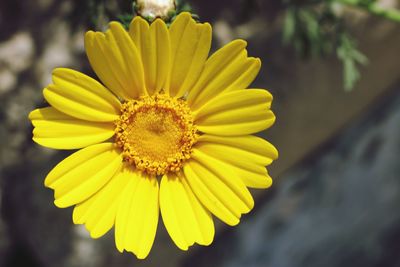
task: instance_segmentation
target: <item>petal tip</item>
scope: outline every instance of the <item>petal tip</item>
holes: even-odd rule
[[[121,247],[119,247],[118,245],[116,246],[118,251],[121,253],[125,252],[123,251],[125,250]]]
[[[231,43],[238,46],[242,49],[246,48],[247,46],[247,41],[246,41],[242,39],[235,39],[237,40],[233,40]]]
[[[94,239],[98,239],[103,236],[103,234],[92,230],[91,232],[88,228],[87,230],[89,231],[90,235],[91,238]]]
[[[208,246],[212,244],[214,240],[215,233],[215,229],[214,226],[213,226],[208,233],[208,235],[203,237],[201,240],[197,240],[196,243],[203,246]]]
[[[185,245],[183,244],[179,244],[175,243],[178,248],[183,251],[187,251],[189,247],[186,243]]]
[[[147,258],[148,254],[149,256],[150,251],[141,251],[137,252],[131,251],[138,259],[142,260],[146,258]]]
[[[257,57],[258,58],[254,58],[255,65],[258,67],[261,67],[262,63],[261,59]]]
[[[66,208],[70,206],[71,205],[66,205],[66,203],[65,203],[59,199],[55,199],[54,201],[54,205],[59,208]]]
[[[272,160],[277,160],[279,157],[279,152],[277,148],[273,145],[272,146],[272,143],[270,148],[272,151],[273,156],[272,154]]]
[[[192,19],[192,16],[190,12],[185,11],[180,13],[179,13],[176,19],[181,18],[187,18]]]
[[[28,119],[31,121],[35,120],[36,118],[37,120],[38,113],[40,113],[39,109],[36,109],[32,111],[28,114]]]
[[[49,180],[49,176],[47,176],[44,181],[45,182],[43,182],[45,187],[47,188],[51,188],[50,185],[51,184]]]
[[[73,223],[77,225],[79,225],[83,223],[82,219],[81,221],[80,215],[79,217],[76,211],[76,206],[73,211],[72,218]]]
[[[267,184],[265,188],[267,188],[271,187],[273,183],[273,179],[270,177],[268,177],[267,182]]]
[[[235,226],[239,224],[240,222],[240,218],[236,218],[236,220],[223,221],[230,226]]]
[[[88,30],[85,34],[85,45],[88,41],[92,40],[93,36],[94,38],[95,32],[91,30],[89,32]]]
[[[160,19],[162,18],[157,18],[152,22],[152,26],[154,23],[154,25],[158,25],[162,26],[166,25],[164,21],[165,20]]]
[[[211,32],[212,31],[212,27],[210,23],[206,22],[207,23],[202,24],[202,28],[203,26],[205,30]]]
[[[111,21],[109,24],[109,28],[112,32],[113,31],[117,30],[118,31],[122,29],[123,31],[124,29],[121,23],[120,23],[116,21]]]
[[[136,26],[134,25],[139,25],[141,24],[145,26],[146,27],[150,26],[149,25],[148,21],[144,19],[140,16],[135,16],[137,17],[134,17],[129,26],[130,31],[131,30]]]
[[[39,139],[39,137],[38,139],[35,135],[35,128],[32,133],[33,133],[33,135],[32,139],[36,144],[41,145],[42,145]]]
[[[146,255],[137,255],[135,254],[137,258],[137,259],[142,260],[143,260],[148,256]]]

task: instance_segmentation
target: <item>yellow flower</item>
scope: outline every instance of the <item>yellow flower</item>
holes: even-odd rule
[[[238,225],[242,213],[248,213],[253,207],[254,201],[247,187],[258,188],[268,188],[272,182],[265,167],[277,158],[277,150],[267,141],[252,135],[271,126],[276,118],[270,110],[272,95],[263,89],[246,89],[258,74],[261,64],[259,59],[247,56],[246,41],[236,40],[226,45],[208,58],[211,41],[211,25],[195,23],[189,13],[181,13],[168,29],[164,22],[158,19],[150,25],[142,18],[136,17],[132,22],[128,33],[119,23],[111,22],[107,33],[87,31],[85,38],[85,47],[91,66],[104,85],[77,71],[62,68],[53,70],[53,83],[42,91],[50,107],[33,110],[29,116],[34,126],[33,140],[43,146],[56,149],[81,149],[58,164],[45,178],[45,185],[55,191],[55,206],[62,208],[74,206],[73,221],[77,224],[84,224],[93,238],[99,238],[115,226],[115,239],[117,250],[133,252],[138,258],[146,258],[154,242],[160,211],[168,233],[179,248],[185,250],[195,243],[208,246],[214,238],[214,226],[212,214],[228,225]]]

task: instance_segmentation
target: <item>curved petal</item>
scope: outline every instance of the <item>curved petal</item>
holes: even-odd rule
[[[243,182],[240,179],[229,167],[229,166],[218,161],[215,161],[211,158],[197,149],[194,149],[193,155],[193,160],[187,162],[184,168],[184,172],[190,186],[197,197],[205,207],[217,217],[229,225],[238,225],[241,214],[249,212],[253,208],[254,204],[253,198]]]
[[[243,90],[237,90],[221,94],[210,101],[197,112],[194,114],[197,127],[202,132],[210,134],[226,136],[232,136],[245,135],[255,133],[270,127],[275,122],[275,117],[270,108],[272,97],[266,90],[258,89],[247,89]]]
[[[118,99],[102,85],[95,80],[79,72],[70,69],[58,68],[53,71],[53,83],[43,90],[43,95],[49,104],[60,111],[73,117],[85,120],[102,122],[113,121],[118,118],[120,111],[120,103]]]
[[[209,58],[205,64],[204,70],[201,75],[198,81],[191,90],[188,96],[188,102],[192,110],[196,110],[213,98],[223,92],[228,92],[234,90],[247,88],[256,77],[261,67],[261,61],[257,58],[248,58],[246,49],[247,43],[242,40],[234,40],[220,49]]]
[[[237,165],[233,165],[232,163],[227,163],[225,162],[221,159],[217,159],[215,160],[220,160],[225,163],[228,164],[231,169],[238,175],[246,186],[251,188],[264,189],[268,188],[272,185],[273,181],[268,172],[264,167],[262,170],[250,170],[238,167]]]
[[[170,39],[168,29],[165,23],[161,19],[157,19],[149,26],[148,22],[141,17],[135,17],[130,25],[129,33],[137,48],[142,59],[144,71],[146,87],[148,94],[152,95],[160,91],[164,86],[170,67]]]
[[[61,208],[72,206],[89,198],[106,184],[120,168],[122,164],[122,158],[120,154],[112,143],[104,143],[95,145],[79,150],[62,161],[48,174],[45,180],[45,186],[55,190],[55,205]]]
[[[278,156],[278,153],[276,149],[273,145],[261,138],[255,136],[221,137],[220,136],[202,135],[196,144],[196,148],[211,157],[215,160],[219,160],[229,165],[248,187],[259,188],[267,188],[271,186],[272,180],[264,166],[271,164]]]
[[[106,86],[122,99],[135,99],[146,93],[145,88],[143,67],[139,53],[135,45],[129,35],[119,22],[111,22],[109,25],[110,29],[104,34],[101,32],[94,32],[90,31],[85,34],[85,47],[88,58],[93,69]]]
[[[55,149],[75,149],[84,147],[102,142],[110,138],[114,135],[114,127],[113,123],[93,122],[80,120],[69,116],[51,107],[46,107],[48,108],[36,109],[29,114],[29,119],[31,120],[34,127],[33,134],[33,140],[37,143],[43,146]]]
[[[73,213],[73,220],[75,224],[85,224],[92,238],[98,238],[102,236],[110,230],[114,224],[116,216],[117,210],[120,204],[121,194],[131,178],[129,172],[125,171],[121,171],[116,173],[112,179],[99,191],[90,198],[75,206]]]
[[[203,207],[193,193],[192,190],[182,174],[169,174],[162,177],[160,188],[160,208],[164,224],[171,238],[180,249],[186,250],[196,242],[197,243],[203,245],[210,245],[213,239],[215,230],[212,217],[208,210]]]
[[[196,83],[204,66],[206,60],[211,46],[212,30],[210,24],[206,23],[204,24],[196,23],[191,17],[190,13],[183,12],[174,20],[169,29],[171,41],[171,69],[170,76],[165,89],[172,97],[181,97]]]
[[[209,135],[203,135],[199,137],[197,144],[201,146],[201,150],[211,152],[221,156],[221,158],[225,158],[229,162],[233,163],[245,168],[248,161],[250,161],[263,166],[267,166],[271,164],[273,160],[278,159],[278,151],[272,144],[262,138],[256,136],[250,135],[230,137],[225,137]],[[238,158],[242,162],[238,163]],[[232,154],[238,155],[233,157]],[[226,151],[230,149],[230,153]]]
[[[117,249],[121,252],[124,250],[134,253],[140,260],[146,258],[150,251],[154,241],[159,217],[159,200],[158,196],[159,190],[157,179],[154,177],[144,177],[138,172],[130,171],[130,180],[122,194],[120,206],[117,212],[115,227],[115,240]]]

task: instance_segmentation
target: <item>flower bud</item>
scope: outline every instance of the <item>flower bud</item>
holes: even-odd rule
[[[137,3],[136,8],[139,15],[146,18],[150,18],[152,20],[158,17],[164,19],[168,18],[169,13],[176,10],[176,5],[175,0],[137,0]]]

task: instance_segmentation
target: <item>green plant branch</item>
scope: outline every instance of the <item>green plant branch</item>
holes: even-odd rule
[[[357,7],[365,10],[374,15],[382,17],[396,22],[400,22],[400,10],[399,10],[392,8],[384,8],[378,5],[377,3],[368,1],[368,2],[361,0],[336,0],[336,2],[348,5]]]
[[[293,46],[297,53],[306,58],[312,56],[322,56],[336,52],[337,57],[341,62],[343,66],[343,84],[346,91],[352,90],[360,77],[359,67],[368,63],[367,57],[358,49],[356,40],[352,36],[351,32],[347,30],[347,28],[344,18],[336,13],[334,9],[335,4],[339,4],[353,7],[395,22],[400,23],[400,10],[393,8],[384,8],[378,5],[376,0],[282,0],[286,9],[285,19],[283,25],[283,40],[284,44]]]

